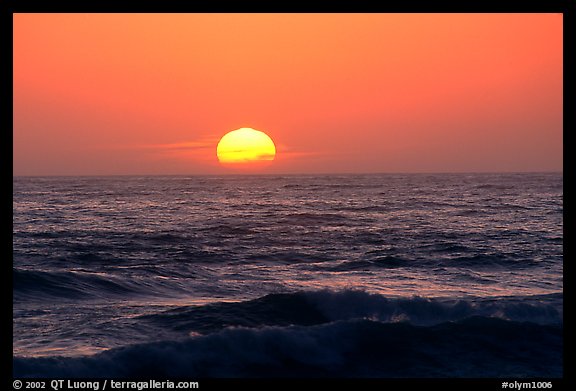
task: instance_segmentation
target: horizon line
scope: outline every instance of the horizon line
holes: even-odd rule
[[[202,174],[198,173],[182,174],[25,174],[13,175],[13,178],[31,177],[214,177],[237,176],[342,176],[365,175],[470,175],[503,174],[563,174],[563,170],[543,170],[539,171],[533,170],[527,171],[400,171],[378,172],[316,172],[306,173],[302,172],[284,173],[256,173],[252,172],[246,173],[216,173]]]

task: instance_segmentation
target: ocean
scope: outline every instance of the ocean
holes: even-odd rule
[[[300,377],[443,378],[531,377],[558,378],[563,377],[563,173],[503,174],[415,174],[48,177],[13,177],[13,375],[17,377],[185,377],[208,378]]]

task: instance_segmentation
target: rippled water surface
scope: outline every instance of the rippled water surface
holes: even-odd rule
[[[401,175],[161,177],[15,177],[13,199],[14,373],[25,376],[62,374],[134,376],[145,370],[136,364],[126,365],[129,354],[142,354],[158,364],[171,357],[171,365],[154,364],[159,374],[214,376],[426,376],[560,376],[562,338],[563,174],[415,174]],[[390,352],[377,347],[405,343],[401,359],[420,371],[396,368]],[[482,337],[519,350],[518,357],[506,359],[490,344],[474,346]],[[248,340],[262,347],[247,357],[238,352]],[[460,364],[441,357],[461,351]],[[519,332],[536,337],[531,341],[513,339]],[[422,362],[423,346],[436,360]],[[216,346],[214,354],[209,354],[201,347]],[[488,364],[474,367],[479,360]]]

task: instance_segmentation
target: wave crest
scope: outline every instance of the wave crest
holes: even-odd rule
[[[90,357],[74,358],[57,357],[47,358],[14,358],[14,377],[148,377],[152,376],[191,377],[477,377],[479,373],[486,377],[519,376],[562,377],[562,328],[479,317],[474,317],[457,322],[445,323],[430,327],[420,327],[404,323],[384,323],[367,320],[349,320],[314,326],[267,327],[258,329],[232,328],[208,335],[177,341],[165,341],[113,349]]]
[[[555,295],[515,298],[457,300],[453,299],[435,299],[419,297],[405,298],[389,298],[382,295],[353,290],[339,291],[322,290],[318,291],[275,294],[270,294],[260,298],[248,301],[228,303],[216,303],[200,306],[185,306],[154,314],[142,316],[140,320],[160,328],[179,332],[207,334],[231,327],[289,326],[294,325],[308,326],[340,321],[362,319],[388,323],[407,323],[418,326],[431,326],[447,322],[458,321],[473,317],[484,317],[546,325],[557,325],[562,323],[562,294]]]

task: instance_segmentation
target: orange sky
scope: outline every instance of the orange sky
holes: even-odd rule
[[[266,132],[276,142],[277,156],[266,172],[283,173],[523,171],[562,171],[562,141],[563,23],[561,14],[14,14],[14,175],[221,174],[232,172],[218,163],[215,144],[226,132],[248,126]]]

